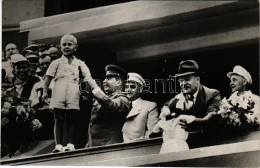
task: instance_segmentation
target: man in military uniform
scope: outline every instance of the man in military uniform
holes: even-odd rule
[[[88,130],[89,136],[88,147],[99,146],[123,142],[122,127],[128,114],[130,110],[130,102],[125,93],[123,93],[124,86],[124,82],[127,76],[127,72],[123,69],[117,66],[113,65],[109,65],[105,67],[106,75],[103,84],[104,91],[101,90],[91,76],[86,77],[85,79],[88,83],[92,89],[92,92],[95,99],[91,115],[90,122]]]

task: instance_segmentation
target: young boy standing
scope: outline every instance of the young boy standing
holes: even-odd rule
[[[79,101],[80,97],[79,84],[79,70],[81,70],[83,77],[90,75],[90,71],[84,62],[78,59],[73,55],[77,48],[77,39],[72,35],[64,35],[61,39],[60,44],[62,53],[62,57],[58,59],[53,61],[50,65],[47,71],[45,80],[44,84],[43,99],[45,99],[46,101],[48,88],[52,79],[54,79],[55,82],[50,103],[50,108],[54,109],[55,126],[54,130],[54,134],[56,145],[53,153],[64,151],[71,151],[75,150],[74,144],[75,126],[76,122],[76,117],[79,111]],[[67,126],[67,146],[63,147],[62,144],[64,135],[63,131],[65,119]]]

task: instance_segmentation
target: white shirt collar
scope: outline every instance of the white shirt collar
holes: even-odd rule
[[[68,63],[68,58],[66,56],[62,55],[61,58],[62,61],[66,63]],[[76,58],[77,57],[73,56],[72,55],[73,59],[71,63],[72,64],[74,64],[75,60],[76,62]]]

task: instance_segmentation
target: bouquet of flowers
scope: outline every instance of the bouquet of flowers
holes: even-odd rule
[[[8,147],[9,156],[12,157],[18,148],[22,152],[25,150],[27,150],[31,143],[38,142],[37,138],[39,134],[39,130],[42,126],[39,120],[35,119],[32,111],[30,105],[30,101],[25,101],[25,99],[18,97],[18,94],[14,87],[2,91],[2,97],[1,122],[1,126],[4,144],[5,142]]]
[[[239,96],[238,92],[234,92],[228,99],[224,98],[221,103],[220,108],[219,112],[218,110],[218,115],[224,125],[228,127],[241,127],[245,126],[256,125],[258,122],[259,105],[257,105],[259,99],[254,98],[257,97],[250,92],[252,91],[248,91],[241,94]]]

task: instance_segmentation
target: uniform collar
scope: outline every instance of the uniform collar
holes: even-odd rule
[[[114,92],[109,95],[109,96],[113,96],[113,95],[122,93],[122,91],[120,90],[115,90]]]

